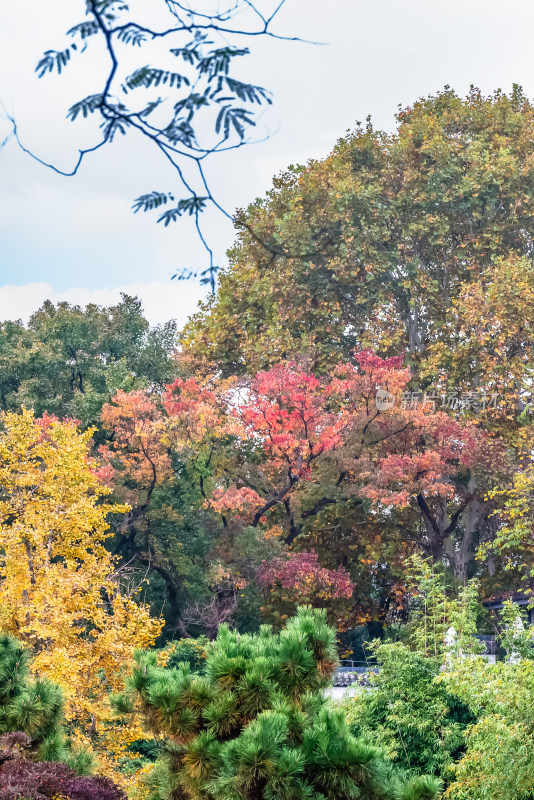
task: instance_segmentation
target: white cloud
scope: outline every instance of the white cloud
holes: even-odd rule
[[[199,301],[205,298],[208,292],[206,287],[202,287],[194,282],[178,282],[169,280],[145,284],[141,283],[91,290],[83,288],[72,288],[62,291],[55,291],[51,284],[43,282],[28,283],[20,286],[10,285],[0,287],[0,320],[14,320],[21,319],[26,322],[45,300],[50,300],[55,303],[62,301],[84,306],[90,303],[101,305],[110,305],[119,301],[121,292],[141,298],[146,317],[153,326],[175,318],[182,328],[188,317],[196,311]]]

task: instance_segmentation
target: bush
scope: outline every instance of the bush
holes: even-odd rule
[[[0,735],[0,800],[44,800],[62,798],[66,800],[126,800],[124,793],[120,790],[107,778],[82,776],[76,774],[75,770],[65,763],[29,760],[24,756],[31,755],[32,740],[27,734],[20,732]]]
[[[0,734],[19,732],[26,734],[34,754],[42,760],[61,761],[69,757],[63,725],[63,696],[59,687],[50,681],[39,679],[33,680],[30,676],[29,664],[32,654],[18,640],[8,634],[0,634]]]
[[[162,652],[167,667],[172,669],[180,663],[188,663],[193,672],[202,672],[206,662],[207,648],[209,645],[209,640],[203,636],[197,639],[186,638],[170,643]]]
[[[68,800],[125,800],[125,795],[108,778],[98,777],[76,776],[75,772],[65,764],[54,762],[31,762],[19,757],[6,762],[0,766],[0,800],[54,800],[59,797]]]
[[[448,789],[447,796],[451,800],[485,800],[492,797],[501,800],[534,800],[534,760],[532,756],[534,748],[534,664],[532,646],[532,629],[523,629],[520,608],[510,604],[504,609],[502,622],[506,625],[501,637],[512,657],[509,661],[492,664],[480,656],[470,659],[458,658],[451,664],[451,668],[444,672],[441,679],[449,689],[453,689],[471,709],[478,721],[467,730],[465,754],[453,769],[455,779]]]
[[[91,754],[85,751],[74,751],[69,747],[63,726],[63,697],[60,689],[53,682],[30,678],[31,652],[10,635],[0,634],[0,800],[44,800],[60,798],[67,800],[125,800],[125,795],[106,778],[83,776],[77,773],[90,771],[93,765]]]
[[[374,645],[373,650],[381,664],[380,671],[370,679],[374,690],[364,692],[347,702],[347,717],[351,731],[356,735],[370,736],[383,747],[396,764],[405,769],[439,776],[448,781],[451,777],[451,766],[464,752],[466,730],[476,719],[465,704],[436,679],[440,672],[441,661],[412,651],[402,643]]]

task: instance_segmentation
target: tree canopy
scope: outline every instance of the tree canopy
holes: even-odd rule
[[[532,150],[534,108],[518,86],[510,95],[500,92],[485,98],[476,88],[464,99],[448,88],[399,111],[394,133],[377,130],[369,122],[338,142],[329,157],[289,169],[274,179],[272,190],[237,216],[245,224],[231,253],[231,266],[221,274],[219,291],[189,323],[182,342],[197,357],[217,364],[228,373],[252,372],[301,353],[323,368],[369,345],[385,356],[408,352],[409,363],[424,375],[429,349],[451,341],[458,297],[473,297],[481,280],[486,284],[496,268],[503,270],[508,259],[531,258],[533,233]],[[491,378],[477,364],[458,358],[456,366],[482,382]],[[497,313],[496,299],[488,313]]]
[[[80,433],[72,421],[61,422],[49,415],[37,420],[30,411],[21,414],[5,413],[0,419],[0,630],[16,636],[35,652],[34,666],[41,676],[59,683],[65,691],[65,713],[70,723],[77,727],[82,737],[92,730],[103,732],[108,714],[107,695],[108,687],[121,684],[122,665],[136,647],[150,645],[157,636],[160,626],[136,600],[135,595],[121,590],[120,575],[114,575],[116,566],[104,543],[109,536],[108,515],[125,509],[106,501],[107,490],[100,483],[96,465],[87,452],[91,432]]]
[[[143,315],[140,300],[123,294],[120,304],[106,308],[91,304],[84,308],[63,302],[55,305],[48,301],[32,315],[27,326],[19,322],[0,322],[0,409],[17,411],[23,407],[32,408],[39,417],[43,412],[79,419],[85,427],[99,424],[101,408],[119,389],[160,388],[175,376],[174,352],[176,340],[176,323],[172,321],[152,329]]]

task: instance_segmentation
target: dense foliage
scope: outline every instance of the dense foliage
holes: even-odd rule
[[[84,727],[101,719],[105,713],[107,690],[120,680],[121,666],[136,647],[152,644],[160,625],[130,596],[120,591],[119,580],[112,577],[114,562],[104,545],[109,534],[107,516],[124,510],[105,501],[107,492],[98,480],[95,463],[88,457],[87,448],[90,432],[80,433],[72,421],[61,422],[50,416],[37,420],[29,411],[21,414],[6,413],[0,420],[0,478],[2,486],[0,501],[0,629],[15,635],[36,650],[35,665],[42,675],[60,683],[66,688],[67,716]]]
[[[481,658],[456,660],[451,671],[444,674],[444,685],[462,700],[476,718],[476,723],[467,730],[465,753],[454,767],[454,780],[445,795],[452,800],[484,800],[489,797],[500,797],[504,800],[531,800],[534,796],[534,772],[531,754],[534,743],[534,718],[532,714],[534,699],[534,655],[532,630],[525,630],[518,607],[509,602],[503,612],[503,628],[501,639],[508,652],[508,660],[492,664]]]
[[[65,714],[71,732],[78,743],[95,745],[103,761],[110,760],[138,736],[134,730],[119,729],[113,721],[108,698],[109,691],[122,687],[125,666],[135,648],[152,645],[162,626],[138,600],[137,587],[129,585],[117,570],[118,565],[104,545],[110,534],[107,519],[109,514],[123,512],[122,507],[106,502],[107,491],[97,476],[97,464],[87,453],[91,430],[81,434],[73,420],[60,421],[50,415],[37,420],[30,411],[4,413],[0,418],[0,632],[17,636],[34,654],[33,666],[42,679],[50,679],[63,688],[65,702]],[[41,699],[53,701],[57,691],[44,684]],[[55,739],[50,739],[50,754],[56,757]]]
[[[501,445],[469,421],[458,420],[428,404],[411,407],[401,400],[411,377],[398,358],[382,359],[364,350],[323,377],[293,364],[277,366],[246,381],[213,377],[207,382],[178,378],[161,397],[144,392],[120,393],[103,410],[103,421],[109,444],[99,448],[106,465],[100,471],[120,500],[128,502],[133,510],[123,521],[117,547],[162,577],[168,597],[167,621],[185,632],[184,615],[192,601],[210,603],[210,597],[221,600],[221,614],[232,599],[239,614],[241,596],[252,589],[276,613],[291,613],[296,601],[332,605],[331,619],[341,626],[386,613],[401,585],[402,563],[416,544],[437,561],[447,556],[457,577],[464,576],[476,550],[478,526],[490,517],[496,505],[473,492],[473,481],[490,490],[492,477],[508,473],[506,454]],[[304,551],[290,556],[294,569],[283,567],[289,549]],[[354,602],[354,586],[367,600]],[[349,526],[343,537],[327,534]],[[377,565],[378,550],[389,557]],[[452,520],[443,514],[444,505],[450,509]],[[391,403],[380,404],[384,392]]]
[[[0,635],[0,800],[39,800],[61,797],[68,800],[123,800],[124,795],[108,778],[83,775],[94,767],[92,755],[88,751],[72,748],[63,720],[64,702],[63,693],[59,686],[48,680],[30,675],[31,651],[14,638],[5,634]]]
[[[14,638],[6,634],[0,634],[0,735],[11,733],[19,733],[27,738],[21,740],[28,746],[43,760],[64,760],[67,755],[66,737],[63,727],[63,695],[58,685],[41,678],[33,680],[30,676],[29,665],[31,651]],[[1,749],[7,750],[7,745]]]
[[[0,410],[19,410],[23,407],[32,408],[38,417],[47,413],[79,419],[85,427],[99,424],[102,406],[120,389],[157,388],[172,380],[176,370],[173,358],[176,336],[176,324],[172,322],[152,329],[142,314],[140,300],[123,294],[120,304],[104,308],[92,304],[83,309],[63,302],[55,306],[48,301],[32,315],[27,326],[19,322],[0,322]]]
[[[240,635],[222,626],[215,642],[209,647],[203,676],[195,676],[185,663],[171,670],[158,667],[153,654],[139,652],[126,693],[115,698],[116,708],[123,713],[141,713],[151,731],[165,737],[165,751],[149,780],[153,800],[208,798],[215,800],[272,800],[276,798],[346,800],[363,795],[369,798],[429,799],[437,795],[440,782],[427,778],[407,780],[386,767],[379,750],[350,735],[341,712],[332,709],[320,691],[327,687],[336,665],[335,632],[327,626],[324,613],[302,609],[278,635],[265,625],[258,635]]]
[[[379,673],[372,679],[373,691],[362,696],[349,715],[352,730],[368,737],[385,748],[394,762],[418,773],[434,774],[450,780],[452,764],[460,757],[464,749],[466,728],[477,719],[461,701],[442,684],[436,681],[441,664],[439,659],[427,657],[411,650],[401,643],[393,644],[383,644],[374,650],[380,665]]]
[[[66,800],[125,800],[125,794],[107,778],[99,776],[80,776],[66,764],[55,761],[31,761],[25,758],[25,749],[29,744],[29,737],[21,733],[0,736],[0,800],[55,800],[59,798]]]
[[[517,269],[517,257],[532,257],[534,195],[532,189],[533,106],[517,86],[509,96],[499,91],[487,98],[474,88],[464,100],[448,88],[399,111],[396,130],[390,134],[367,124],[341,140],[327,158],[293,168],[275,178],[272,190],[240,215],[251,227],[240,233],[229,268],[221,277],[219,290],[188,326],[183,340],[194,355],[216,363],[228,373],[253,372],[301,353],[312,359],[322,370],[350,356],[354,348],[373,347],[383,356],[408,352],[410,361],[425,373],[430,351],[439,350],[442,366],[455,362],[453,379],[472,377],[478,371],[483,384],[490,378],[488,371],[505,367],[508,355],[518,367],[527,367],[513,339],[506,339],[501,331],[485,332],[482,319],[500,317],[503,323],[517,325],[512,310],[530,284],[531,270]],[[516,331],[528,350],[531,310],[523,303],[528,321]],[[521,289],[512,281],[495,278],[521,271]],[[469,345],[482,352],[479,364],[467,359]],[[456,325],[456,301],[460,301],[462,324]],[[470,342],[464,342],[462,323],[469,326]],[[492,298],[483,310],[475,297]],[[492,353],[489,343],[493,337],[502,345]],[[479,312],[476,321],[466,308]],[[475,324],[482,335],[478,342]]]
[[[219,290],[190,322],[182,336],[183,360],[198,372],[210,375],[215,369],[253,383],[258,372],[294,360],[329,384],[339,365],[368,347],[384,359],[402,356],[410,370],[401,401],[410,406],[444,411],[450,419],[473,423],[478,432],[487,432],[486,457],[448,471],[449,493],[429,502],[424,493],[414,491],[409,504],[379,513],[330,504],[309,527],[314,548],[325,567],[350,564],[361,596],[377,598],[366,606],[367,615],[386,622],[403,583],[402,561],[412,552],[422,550],[439,564],[443,559],[460,582],[478,573],[488,594],[520,583],[529,560],[520,564],[515,556],[516,534],[499,537],[501,498],[489,491],[512,484],[520,463],[527,464],[532,448],[531,377],[533,189],[532,140],[533,108],[518,86],[509,95],[499,92],[486,98],[475,88],[463,99],[448,88],[399,111],[397,129],[391,134],[374,129],[370,123],[341,140],[327,158],[293,168],[275,179],[273,189],[239,216],[251,227],[240,232],[229,269],[221,277]],[[502,570],[502,553],[510,544],[509,573]],[[370,478],[371,487],[382,484],[384,471],[379,469]],[[529,522],[520,541],[528,541]]]
[[[394,762],[406,769],[437,775],[449,783],[453,778],[453,766],[464,754],[468,727],[477,721],[478,714],[472,711],[468,703],[456,693],[454,681],[443,682],[443,670],[450,668],[452,659],[461,652],[463,656],[477,652],[477,644],[472,638],[476,628],[476,585],[463,589],[458,599],[446,585],[442,571],[435,571],[429,564],[416,558],[411,565],[415,573],[415,584],[413,588],[411,625],[403,630],[406,641],[386,642],[376,641],[369,646],[379,666],[379,672],[371,675],[372,690],[348,701],[348,718],[353,731],[370,737],[385,748]]]

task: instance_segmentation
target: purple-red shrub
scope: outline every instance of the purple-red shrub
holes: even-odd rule
[[[4,762],[0,767],[0,800],[54,800],[59,797],[68,800],[126,800],[124,793],[107,778],[99,777],[79,777],[65,764],[57,762],[33,762],[18,758]]]

